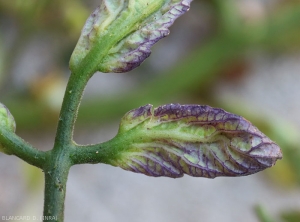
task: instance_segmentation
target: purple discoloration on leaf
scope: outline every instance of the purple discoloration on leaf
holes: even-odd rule
[[[140,26],[143,28],[140,28],[120,42],[115,48],[119,48],[122,50],[116,50],[114,49],[110,50],[114,53],[109,54],[105,59],[100,69],[104,72],[127,72],[139,66],[146,58],[150,56],[151,52],[151,48],[156,42],[170,34],[168,29],[178,17],[185,13],[189,8],[191,0],[174,0],[170,3],[166,3],[164,6],[162,11],[166,11],[161,14],[161,12],[155,14],[148,19]]]
[[[130,111],[124,115],[120,124],[119,133],[128,131],[133,128],[140,124],[144,121],[152,116],[152,105],[148,104],[149,105],[146,105],[136,109]]]
[[[197,177],[204,177],[213,178],[219,176],[243,176],[255,173],[269,167],[273,166],[277,160],[282,158],[282,154],[280,148],[243,117],[229,113],[224,110],[207,106],[193,105],[168,104],[157,108],[152,111],[152,105],[147,105],[131,111],[124,116],[121,123],[119,132],[120,134],[132,132],[132,141],[121,155],[120,159],[114,161],[113,165],[119,166],[123,169],[152,176],[182,177],[185,174]]]
[[[105,72],[127,72],[139,66],[151,53],[151,48],[155,43],[169,34],[169,28],[175,20],[189,9],[192,0],[150,0],[146,1],[142,0],[103,0],[101,6],[94,11],[87,20],[79,40],[70,60],[70,69],[75,70],[95,45],[102,41],[109,45],[107,53],[99,62],[98,67],[98,71]]]
[[[148,104],[148,105],[138,108],[134,110],[133,109],[133,113],[132,117],[133,119],[141,116],[148,117],[146,116],[151,116],[151,113],[152,105]]]

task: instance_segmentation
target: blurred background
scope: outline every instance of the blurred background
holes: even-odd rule
[[[103,142],[115,136],[120,118],[129,110],[150,103],[156,106],[168,103],[203,104],[219,107],[242,116],[249,120],[268,136],[281,146],[284,158],[275,167],[254,175],[238,178],[217,178],[213,180],[186,176],[176,180],[168,178],[151,178],[102,164],[74,166],[70,172],[66,198],[65,221],[142,222],[178,221],[229,222],[241,221],[246,222],[300,222],[300,216],[300,20],[300,0],[194,0],[188,13],[178,19],[172,27],[170,36],[162,40],[153,47],[151,56],[138,68],[130,73],[118,74],[96,73],[87,86],[80,110],[75,132],[75,142],[82,144]],[[68,61],[77,41],[86,18],[100,4],[101,0],[13,0],[0,0],[0,101],[9,108],[17,123],[17,134],[41,150],[50,150],[53,145],[57,121],[65,87],[69,76]],[[13,156],[0,154],[0,216],[41,216],[43,207],[43,173]]]

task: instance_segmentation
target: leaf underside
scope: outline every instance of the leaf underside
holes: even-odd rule
[[[119,135],[128,135],[130,139],[130,145],[123,150],[117,159],[112,162],[112,165],[117,166],[130,171],[156,177],[163,176],[175,178],[181,177],[185,174],[196,177],[202,177],[213,178],[219,176],[244,176],[258,172],[274,165],[277,159],[281,159],[282,155],[279,147],[262,133],[248,121],[242,117],[227,112],[221,109],[207,106],[194,105],[167,104],[152,110],[152,105],[147,105],[131,111],[124,116],[120,124]]]

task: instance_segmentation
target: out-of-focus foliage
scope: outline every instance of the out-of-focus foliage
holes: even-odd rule
[[[260,222],[273,222],[277,221],[284,222],[299,222],[300,220],[300,211],[293,210],[281,212],[280,216],[280,220],[275,220],[274,218],[276,217],[271,217],[268,212],[267,212],[263,206],[257,205],[259,206],[255,206],[255,212]]]
[[[273,219],[270,217],[262,206],[259,205],[254,207],[256,208],[254,209],[257,216],[260,222],[273,222]]]
[[[299,210],[297,211],[291,211],[282,213],[281,218],[282,218],[284,222],[299,222],[300,220],[300,212]]]
[[[19,28],[22,34],[30,34],[37,30],[49,30],[57,32],[62,32],[66,37],[71,38],[77,39],[80,31],[82,27],[82,23],[90,13],[84,1],[76,0],[69,0],[61,1],[57,0],[47,1],[32,0],[28,1],[18,0],[12,1],[8,1],[0,0],[0,15],[4,17],[8,17],[13,19],[19,24]]]

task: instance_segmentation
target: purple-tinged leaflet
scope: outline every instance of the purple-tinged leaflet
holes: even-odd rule
[[[274,165],[277,160],[282,158],[282,154],[280,149],[277,144],[273,142],[248,121],[242,117],[227,112],[221,109],[207,106],[194,105],[167,104],[152,110],[152,105],[147,105],[131,111],[126,114],[122,119],[118,135],[128,135],[131,141],[129,146],[123,149],[118,158],[112,162],[112,165],[118,166],[124,169],[154,177],[163,176],[176,178],[181,177],[185,174],[196,177],[202,177],[213,178],[219,176],[244,176],[258,172]]]
[[[101,42],[105,43],[101,48],[97,49],[101,54],[105,50],[105,56],[99,59],[97,70],[103,72],[127,72],[137,67],[150,55],[152,46],[158,41],[169,34],[169,28],[177,18],[189,10],[191,0],[103,0],[101,6],[96,9],[87,20],[79,40],[70,60],[70,69],[73,71],[77,69],[88,54],[94,48]]]

